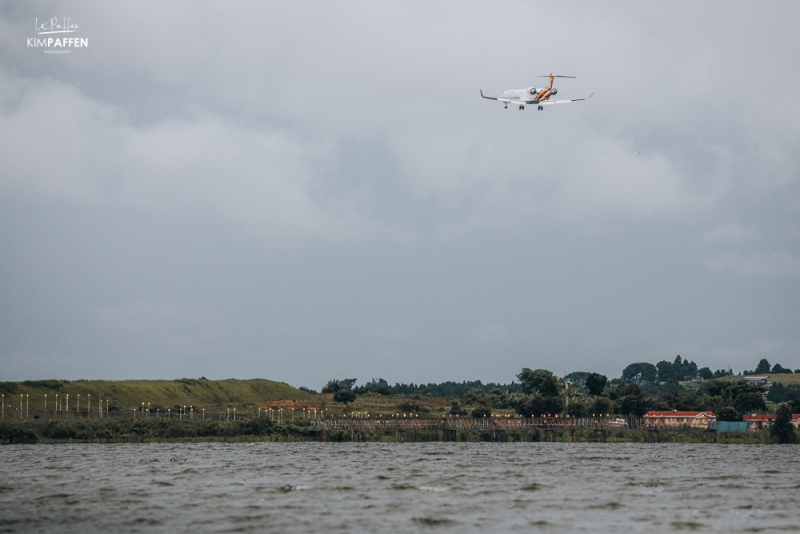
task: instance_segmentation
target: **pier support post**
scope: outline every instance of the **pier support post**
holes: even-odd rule
[[[717,443],[717,433],[716,429],[708,429],[703,431],[702,436],[702,442],[705,443],[707,438],[710,443]]]
[[[607,439],[607,431],[604,429],[594,429],[592,433],[592,442],[600,442],[605,443]]]

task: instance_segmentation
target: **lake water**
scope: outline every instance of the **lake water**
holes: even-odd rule
[[[800,447],[708,444],[476,443],[205,443],[201,444],[23,445],[0,446],[0,532],[434,532],[576,531],[599,532],[691,530],[721,532],[800,531]]]

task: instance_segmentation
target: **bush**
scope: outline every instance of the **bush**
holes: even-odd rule
[[[471,416],[475,418],[487,417],[491,416],[491,411],[489,407],[483,406],[478,406],[471,411]]]
[[[334,402],[342,403],[346,405],[356,400],[356,393],[350,390],[344,389],[340,389],[334,393]]]

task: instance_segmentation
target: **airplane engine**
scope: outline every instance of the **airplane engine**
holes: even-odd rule
[[[538,92],[536,88],[530,88],[529,91],[530,94],[533,95],[537,94]]]
[[[557,90],[556,88],[553,88],[551,93],[552,95],[556,95],[558,91]]]

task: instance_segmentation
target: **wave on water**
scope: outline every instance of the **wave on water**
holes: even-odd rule
[[[68,532],[223,531],[294,533],[317,532],[399,532],[458,529],[459,534],[543,530],[603,533],[681,530],[728,532],[796,530],[800,520],[797,494],[798,446],[752,446],[661,444],[657,447],[628,443],[517,443],[493,444],[432,443],[360,444],[358,454],[341,454],[353,446],[327,443],[189,444],[8,445],[0,447],[0,531]],[[145,457],[162,459],[160,463],[138,461]],[[660,462],[652,458],[660,450]]]

